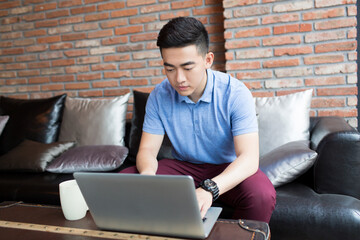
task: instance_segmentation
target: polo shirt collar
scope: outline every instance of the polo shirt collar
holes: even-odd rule
[[[214,77],[211,69],[207,69],[207,81],[205,89],[202,96],[201,97],[198,102],[201,102],[199,101],[210,103],[212,99],[213,88],[214,84]],[[184,102],[193,104],[195,103],[186,96],[182,96],[178,94],[177,94],[180,102]]]

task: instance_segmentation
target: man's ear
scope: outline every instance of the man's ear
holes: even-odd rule
[[[212,65],[214,60],[214,56],[213,52],[208,52],[205,57],[205,65],[206,69],[212,68],[211,67]]]

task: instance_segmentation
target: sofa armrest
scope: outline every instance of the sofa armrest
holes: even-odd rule
[[[330,134],[345,133],[354,133],[358,132],[346,122],[343,118],[339,117],[318,117],[320,118],[316,118],[312,119],[315,123],[311,130],[311,148],[315,150],[317,149],[321,141]]]
[[[360,217],[359,213],[360,209],[360,200],[350,196],[334,194],[318,194],[308,187],[302,184],[295,183],[291,183],[277,188],[276,208],[270,220],[270,224],[272,239],[281,240],[315,240],[324,239],[328,240],[349,239],[357,239],[360,234]]]
[[[318,158],[314,166],[314,189],[319,193],[328,193],[343,194],[355,197],[360,199],[360,184],[354,184],[360,182],[360,135],[358,131],[350,126],[345,120],[339,117],[324,117],[319,120],[312,130],[311,139],[311,148],[315,150],[318,154]]]

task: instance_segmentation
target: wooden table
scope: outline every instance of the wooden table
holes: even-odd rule
[[[129,239],[134,240],[138,239],[157,240],[174,240],[177,238],[172,238],[137,234],[103,231],[99,230],[94,223],[90,213],[88,212],[85,218],[75,221],[69,221],[64,218],[61,208],[57,206],[26,204],[19,202],[4,202],[0,204],[0,233],[1,239],[23,240],[37,240],[41,239],[64,240],[91,239],[120,239],[125,240]],[[223,220],[219,219],[215,225],[210,235],[207,240],[225,240],[233,239],[246,240],[250,239],[259,240],[270,239],[270,231],[268,225],[262,222],[242,220]]]

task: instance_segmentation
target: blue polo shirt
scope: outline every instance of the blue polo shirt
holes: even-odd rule
[[[143,131],[151,134],[164,135],[166,132],[173,146],[173,157],[176,159],[200,164],[201,163],[220,164],[232,162],[236,159],[236,156],[233,139],[234,136],[258,131],[257,121],[253,97],[248,89],[243,83],[227,74],[220,72],[207,69],[207,83],[203,95],[196,104],[187,97],[179,95],[171,85],[167,79],[156,86],[149,96],[146,107],[146,112],[143,127]]]

